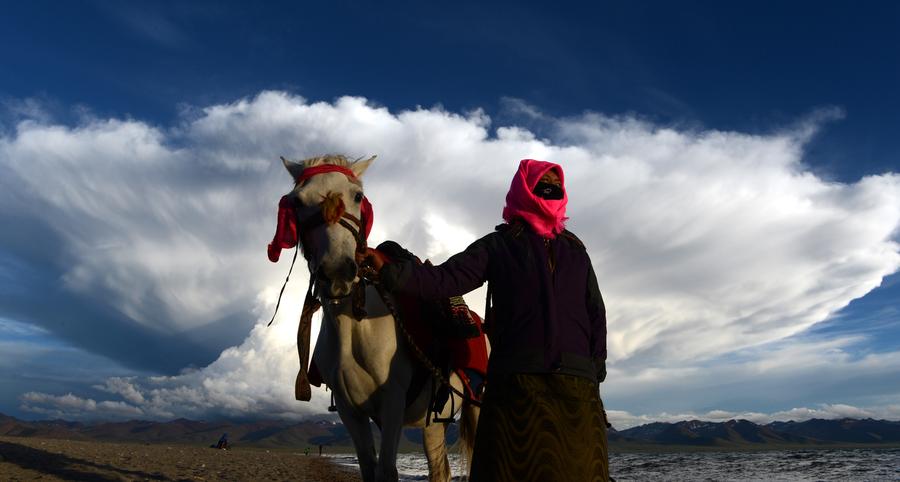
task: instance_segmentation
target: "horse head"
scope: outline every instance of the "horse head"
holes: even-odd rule
[[[290,195],[295,199],[298,223],[298,236],[302,251],[311,273],[317,273],[320,280],[325,280],[331,297],[340,297],[349,294],[357,277],[358,268],[355,256],[357,250],[364,246],[366,229],[363,208],[365,201],[361,177],[375,158],[352,161],[341,155],[328,155],[295,162],[282,158],[285,167],[296,183]],[[327,166],[335,166],[340,169],[329,170]]]

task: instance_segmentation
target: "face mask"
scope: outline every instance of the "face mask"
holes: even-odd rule
[[[563,198],[564,193],[562,188],[557,185],[539,181],[532,192],[539,197],[548,200],[559,200]]]

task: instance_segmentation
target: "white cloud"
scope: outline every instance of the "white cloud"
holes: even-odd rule
[[[828,182],[807,171],[800,160],[815,122],[763,136],[714,130],[682,131],[628,118],[591,114],[562,120],[536,115],[553,139],[540,139],[521,127],[498,125],[492,137],[491,121],[481,110],[461,115],[435,108],[394,113],[353,96],[316,104],[281,92],[265,92],[254,98],[201,109],[170,130],[134,120],[91,120],[71,128],[38,119],[19,123],[15,133],[0,139],[0,217],[28,216],[63,241],[56,256],[67,291],[122,314],[121,321],[179,337],[236,313],[261,321],[272,308],[287,264],[269,265],[263,252],[274,228],[276,201],[290,186],[277,156],[302,157],[325,152],[380,156],[365,175],[366,189],[376,211],[372,243],[391,238],[439,262],[499,222],[506,188],[520,158],[531,157],[563,163],[570,194],[570,226],[588,245],[609,311],[611,392],[638,393],[633,384],[705,369],[704,360],[776,341],[800,332],[868,292],[900,266],[896,236],[900,220],[900,175],[873,175],[851,184]],[[222,413],[296,416],[321,410],[325,402],[321,392],[312,407],[294,404],[290,389],[296,364],[290,333],[291,317],[284,315],[274,331],[257,325],[241,345],[227,349],[210,366],[174,377],[109,381],[103,388],[142,408],[145,415]],[[303,289],[296,285],[284,304],[297,306]],[[785,368],[761,362],[754,366],[761,372]]]
[[[109,401],[97,402],[93,399],[76,396],[71,393],[60,396],[56,396],[34,392],[29,392],[22,395],[23,408],[32,412],[39,413],[55,418],[91,418],[100,417],[114,419],[125,419],[145,416],[143,410],[123,402]]]
[[[300,419],[327,414],[326,408],[330,402],[330,394],[323,389],[314,389],[312,402],[300,403],[293,399],[293,381],[299,367],[296,354],[295,339],[296,327],[283,321],[268,327],[263,323],[257,324],[242,345],[225,349],[217,360],[199,370],[190,370],[174,376],[134,377],[112,377],[94,388],[120,398],[125,401],[97,401],[68,394],[60,397],[43,393],[29,392],[21,397],[21,410],[74,419],[115,419],[140,417],[146,419],[165,420],[180,417],[207,418],[211,417]],[[286,307],[286,315],[295,318],[299,315],[299,308]]]

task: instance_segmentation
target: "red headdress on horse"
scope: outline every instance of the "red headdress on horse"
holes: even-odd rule
[[[282,249],[289,249],[296,246],[299,239],[297,214],[296,209],[296,196],[289,194],[282,197],[279,202],[276,232],[272,241],[268,246],[268,257],[271,262],[278,262]],[[295,180],[296,184],[301,184],[313,176],[325,173],[336,172],[343,174],[352,180],[357,180],[356,174],[350,168],[331,164],[323,164],[303,169],[302,173]],[[365,236],[367,239],[372,227],[374,216],[372,205],[365,196],[361,202],[361,220],[363,224]]]

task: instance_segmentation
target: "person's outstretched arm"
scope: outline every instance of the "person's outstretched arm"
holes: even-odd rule
[[[440,265],[433,266],[407,261],[385,264],[380,271],[381,281],[388,290],[430,299],[438,299],[465,294],[481,286],[486,280],[489,257],[486,239],[489,235],[472,243],[466,250],[453,256]]]

